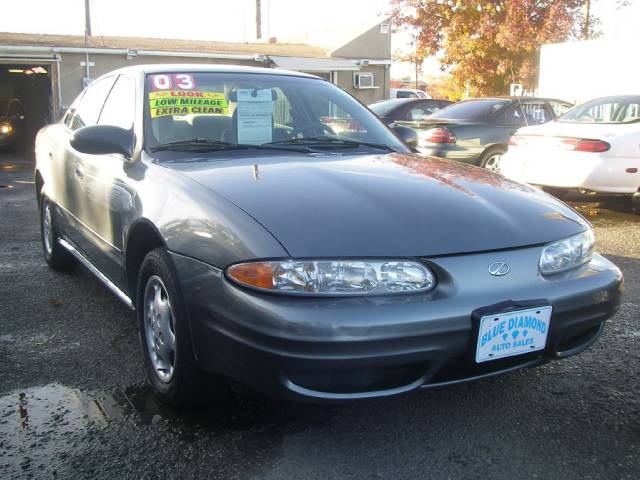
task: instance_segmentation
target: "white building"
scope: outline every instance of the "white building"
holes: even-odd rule
[[[640,38],[610,39],[581,41],[544,45],[541,50],[539,82],[539,96],[557,98],[576,103],[581,103],[597,97],[621,94],[640,94],[640,63],[638,59],[638,49]]]

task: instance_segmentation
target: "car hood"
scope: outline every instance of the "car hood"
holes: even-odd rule
[[[369,155],[286,155],[277,157],[242,158],[231,160],[205,160],[165,164],[231,201],[261,224],[295,257],[329,257],[352,256],[393,257],[430,256],[501,249],[544,243],[572,235],[586,229],[586,222],[571,209],[542,192],[481,169],[449,161],[404,154]]]

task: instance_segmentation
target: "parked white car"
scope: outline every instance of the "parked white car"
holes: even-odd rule
[[[558,194],[570,190],[592,193],[625,194],[639,196],[640,182],[640,94],[599,98],[573,108],[553,122],[521,128],[510,140],[508,152],[500,158],[499,171],[505,176],[514,180],[555,189]]]
[[[401,88],[397,89],[393,88],[390,91],[390,99],[403,98],[416,98],[429,99],[432,97],[422,90],[405,88]]]

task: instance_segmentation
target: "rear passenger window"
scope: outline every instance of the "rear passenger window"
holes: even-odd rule
[[[513,125],[529,125],[546,123],[551,120],[544,104],[534,103],[525,103],[521,105],[518,105],[507,113],[505,117],[506,122]]]
[[[106,98],[113,84],[113,77],[108,77],[100,80],[93,83],[85,90],[84,94],[73,115],[69,127],[73,130],[83,127],[97,124],[98,119]]]

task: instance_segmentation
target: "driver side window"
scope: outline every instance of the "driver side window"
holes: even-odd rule
[[[85,91],[73,114],[69,127],[72,130],[76,130],[82,127],[92,125],[96,125],[106,98],[113,84],[113,77],[108,77],[99,80],[91,84]]]

